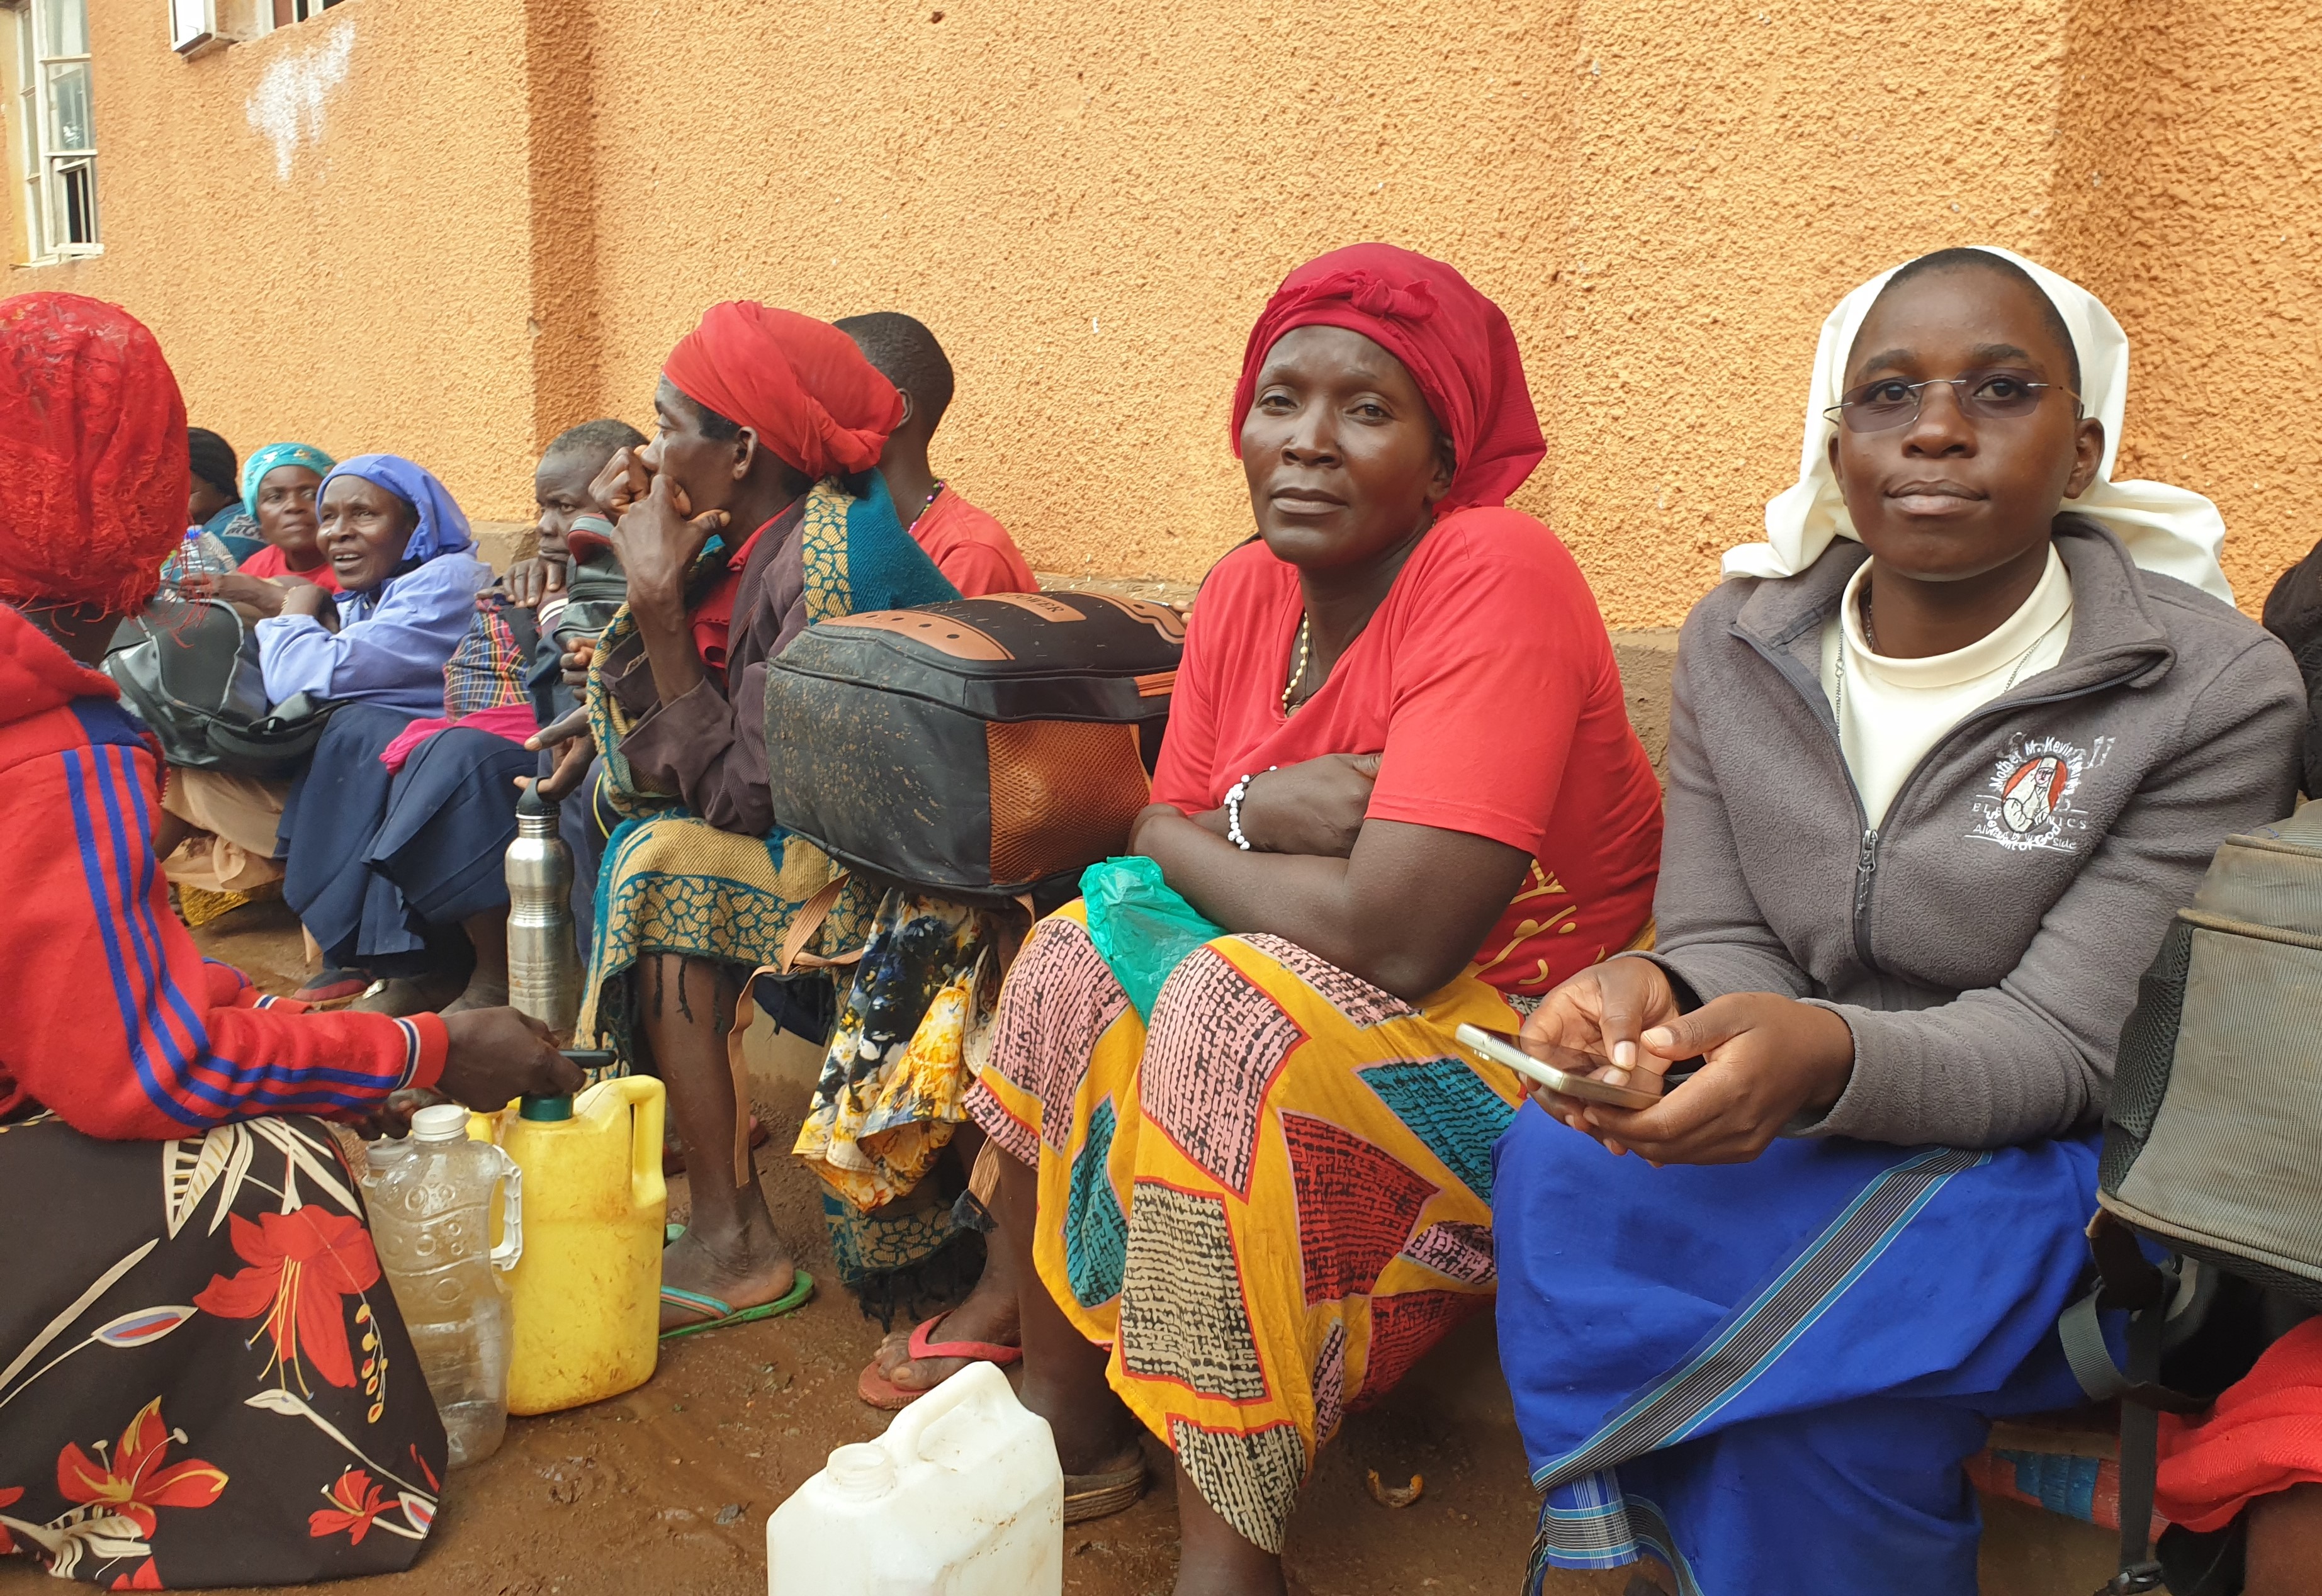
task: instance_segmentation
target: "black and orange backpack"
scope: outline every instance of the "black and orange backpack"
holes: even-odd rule
[[[1122,850],[1130,821],[1147,803],[1183,648],[1184,616],[1158,602],[1068,591],[993,596],[836,618],[812,625],[768,665],[765,708],[772,808],[779,823],[855,869],[957,898],[1067,896],[1081,870]]]

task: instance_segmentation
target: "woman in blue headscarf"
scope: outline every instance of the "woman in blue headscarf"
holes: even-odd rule
[[[158,847],[179,885],[242,893],[286,876],[285,895],[298,907],[299,851],[293,849],[287,870],[277,868],[291,839],[293,816],[315,771],[368,763],[383,803],[387,775],[376,754],[410,720],[440,708],[443,665],[469,625],[476,593],[490,582],[489,569],[474,557],[468,520],[442,482],[425,470],[401,457],[370,453],[331,468],[316,495],[322,547],[338,589],[298,583],[281,595],[279,611],[254,627],[268,700],[278,705],[301,693],[341,704],[307,770],[289,785],[221,772],[171,769]],[[326,1001],[357,993],[366,982],[327,973],[301,991],[305,1001]],[[325,783],[334,806],[356,800],[335,776]],[[367,762],[352,759],[357,745],[370,747]],[[313,875],[315,842],[304,850]],[[309,838],[335,828],[309,825]]]
[[[489,569],[474,557],[468,520],[441,482],[425,469],[398,456],[368,453],[334,467],[317,493],[322,546],[342,589],[334,595],[320,588],[293,590],[279,616],[261,622],[256,631],[269,701],[279,703],[303,691],[318,699],[353,700],[400,713],[406,720],[440,709],[443,666],[469,625],[475,595],[490,582]]]
[[[247,862],[281,862],[283,894],[325,953],[340,953],[298,992],[305,1001],[336,1001],[363,991],[372,977],[350,969],[369,873],[361,862],[393,780],[378,756],[412,720],[443,709],[443,665],[464,634],[493,571],[477,558],[466,515],[433,473],[398,455],[357,455],[330,469],[315,496],[321,545],[340,590],[301,583],[282,595],[281,612],[258,623],[258,655],[270,705],[303,694],[340,704],[306,767],[288,786],[206,771],[172,771],[172,796],[184,785],[194,824],[233,844],[210,850]],[[221,871],[220,887],[246,890],[250,876],[228,880]]]

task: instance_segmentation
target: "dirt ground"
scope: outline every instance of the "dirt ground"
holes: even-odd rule
[[[450,1480],[434,1543],[409,1574],[336,1587],[352,1596],[626,1596],[641,1589],[702,1596],[753,1596],[765,1588],[764,1519],[837,1446],[877,1436],[889,1419],[855,1399],[855,1380],[882,1334],[835,1284],[812,1176],[789,1156],[780,1134],[758,1155],[770,1199],[803,1265],[825,1283],[800,1314],[664,1345],[656,1376],[628,1396],[563,1414],[512,1421],[501,1452]],[[1376,1410],[1352,1417],[1322,1459],[1294,1523],[1287,1565],[1314,1596],[1434,1591],[1513,1596],[1524,1566],[1536,1510],[1486,1318],[1469,1323]],[[1158,1485],[1132,1510],[1067,1530],[1065,1589],[1077,1596],[1166,1596],[1175,1566],[1175,1518],[1166,1451],[1148,1442]],[[1988,1596],[2083,1596],[2110,1573],[2105,1535],[2000,1502],[1990,1506],[1982,1586]],[[299,979],[302,952],[295,921],[279,904],[251,906],[203,929],[197,940],[270,990],[289,991]],[[805,1106],[806,1077],[793,1058],[753,1072],[756,1110],[770,1126],[795,1126]],[[1636,1572],[1553,1575],[1542,1596],[1627,1596]],[[1368,1496],[1364,1475],[1374,1468],[1389,1484],[1423,1476],[1424,1494],[1407,1509],[1387,1509]],[[0,1564],[0,1596],[52,1589],[29,1564]],[[683,1218],[683,1181],[672,1183],[672,1218]]]

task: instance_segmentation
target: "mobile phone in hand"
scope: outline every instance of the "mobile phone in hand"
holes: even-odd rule
[[[1577,1099],[1628,1108],[1650,1108],[1660,1100],[1660,1095],[1595,1079],[1589,1072],[1610,1068],[1610,1060],[1576,1049],[1555,1047],[1547,1059],[1524,1051],[1515,1035],[1463,1023],[1455,1032],[1456,1039],[1486,1059],[1503,1064],[1553,1092]]]

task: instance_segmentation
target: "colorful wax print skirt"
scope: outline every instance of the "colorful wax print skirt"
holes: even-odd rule
[[[840,1198],[866,1213],[913,1191],[966,1116],[964,1097],[989,1042],[999,983],[990,912],[940,898],[896,889],[884,899],[829,1043],[812,1100],[793,1149]]]
[[[43,1116],[0,1127],[0,1550],[34,1557],[56,1575],[129,1590],[294,1583],[403,1571],[417,1557],[436,1514],[446,1437],[373,1247],[346,1161],[328,1127],[314,1118],[270,1117],[222,1126],[199,1138],[161,1143],[98,1141]]]
[[[966,1114],[965,1097],[988,1053],[1000,985],[1001,939],[993,911],[900,889],[888,892],[840,1007],[811,1102],[792,1150],[825,1181],[824,1214],[841,1283],[856,1293],[865,1314],[890,1325],[897,1312],[950,1299],[972,1281],[983,1255],[980,1245],[962,1253],[957,1244],[989,1223],[980,1203],[930,1176]]]
[[[1303,1478],[1346,1413],[1382,1396],[1446,1331],[1490,1305],[1494,1290],[1491,1150],[1520,1100],[1517,1077],[1455,1044],[1459,1023],[1514,1030],[1521,1020],[1493,988],[1461,976],[1419,1005],[1403,1002],[1275,935],[1219,936],[1184,957],[1159,990],[1147,1027],[1092,941],[1078,901],[1039,923],[1010,973],[995,1019],[992,1052],[968,1108],[1002,1150],[1038,1171],[1036,1267],[1062,1309],[1092,1342],[1111,1344],[1110,1383],[1175,1456],[1208,1503],[1251,1543],[1278,1553]]]
[[[615,1048],[624,1071],[635,1063],[635,1027],[648,1006],[663,999],[653,982],[631,979],[634,965],[656,954],[676,954],[738,967],[739,976],[773,959],[800,909],[846,871],[804,838],[784,834],[764,839],[727,833],[680,811],[622,822],[607,842],[596,886],[593,944],[577,1034]],[[827,953],[861,947],[870,930],[880,895],[874,889],[849,878],[806,952]]]
[[[1671,1568],[1682,1596],[1974,1596],[1979,1518],[1964,1464],[1984,1446],[1991,1417],[2078,1406],[2083,1400],[2054,1328],[2089,1266],[2082,1228],[2094,1207],[2097,1142],[2093,1135],[1988,1151],[1898,1147],[1838,1138],[1778,1140],[1748,1164],[1654,1167],[1621,1156],[1528,1105],[1500,1144],[1495,1181],[1501,1355],[1543,1509],[1526,1591],[1539,1591],[1547,1568],[1614,1568],[1650,1555]]]

